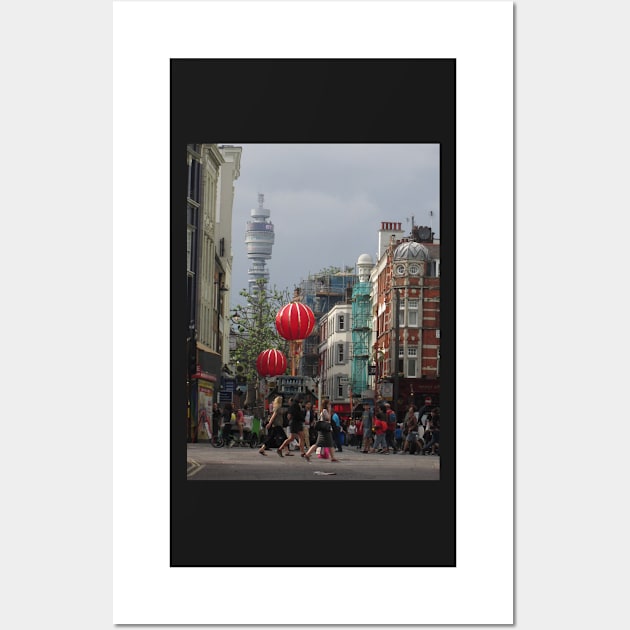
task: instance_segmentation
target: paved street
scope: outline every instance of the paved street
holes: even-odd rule
[[[191,480],[333,480],[440,480],[440,456],[366,454],[362,453],[353,448],[346,448],[336,456],[341,460],[337,463],[319,459],[313,453],[310,464],[296,451],[292,451],[293,457],[279,457],[274,450],[263,456],[259,454],[257,448],[242,447],[226,448],[215,448],[207,443],[189,443],[187,447],[187,477]],[[319,475],[324,472],[329,473],[334,471],[335,475]]]

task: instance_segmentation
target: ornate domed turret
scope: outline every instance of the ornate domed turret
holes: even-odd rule
[[[356,264],[358,270],[359,282],[365,282],[369,280],[370,273],[374,265],[372,257],[368,254],[365,253],[360,255],[357,261],[357,266]]]
[[[394,253],[394,261],[427,261],[431,260],[428,248],[420,243],[411,241],[402,243],[397,247]]]

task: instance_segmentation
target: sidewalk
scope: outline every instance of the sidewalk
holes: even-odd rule
[[[249,479],[272,480],[311,480],[320,478],[327,479],[362,480],[440,480],[440,456],[401,454],[365,454],[353,448],[344,448],[342,452],[336,454],[339,462],[319,459],[313,453],[310,464],[300,456],[299,451],[292,451],[292,456],[279,457],[275,449],[264,456],[260,455],[257,448],[242,447],[216,448],[207,443],[187,444],[188,479],[245,480]],[[326,476],[316,475],[316,471],[325,472],[335,472],[336,475]]]

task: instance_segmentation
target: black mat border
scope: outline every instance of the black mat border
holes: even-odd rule
[[[170,563],[172,567],[271,566],[456,566],[455,523],[455,59],[171,59],[171,471],[171,534]],[[185,240],[185,214],[183,202],[186,181],[185,144],[206,142],[247,143],[440,143],[441,328],[441,397],[442,421],[440,482],[211,482],[186,480],[186,432],[181,410],[185,408],[185,343]],[[287,540],[297,533],[301,539],[317,532],[329,536],[331,553],[306,558],[304,553],[285,550]],[[410,539],[424,545],[413,553],[404,553]],[[222,545],[228,531],[241,545]],[[374,544],[383,535],[387,542]],[[342,534],[347,543],[338,542]]]

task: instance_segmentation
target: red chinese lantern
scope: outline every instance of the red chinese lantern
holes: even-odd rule
[[[312,332],[315,322],[315,318],[312,310],[307,306],[299,302],[292,302],[279,310],[276,316],[275,324],[277,330],[281,337],[290,341],[304,339]]]
[[[260,353],[256,361],[256,368],[259,375],[263,377],[270,377],[282,375],[286,371],[287,365],[287,360],[283,353],[275,349],[269,349]]]

